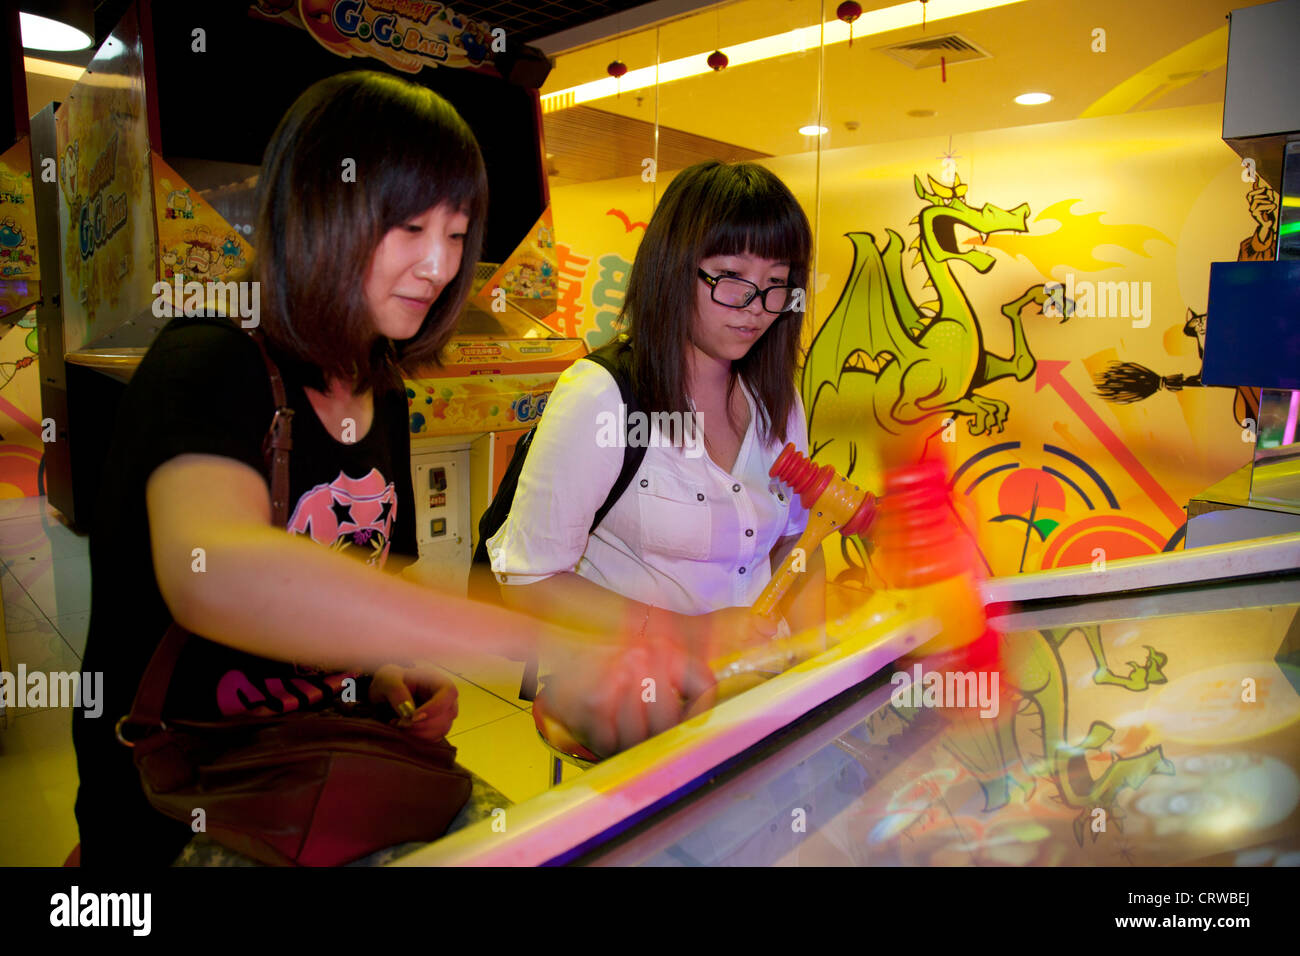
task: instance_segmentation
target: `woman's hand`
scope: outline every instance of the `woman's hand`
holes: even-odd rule
[[[373,676],[370,691],[371,702],[376,705],[386,703],[399,715],[398,726],[430,742],[444,739],[458,713],[458,693],[453,681],[437,668],[427,665],[409,668],[388,665],[379,669]]]
[[[683,719],[689,703],[711,692],[714,678],[702,659],[689,651],[682,641],[658,637],[637,636],[622,645],[562,638],[548,642],[546,657],[552,671],[545,688],[547,713],[565,726],[574,738],[599,756],[609,756],[672,727]]]
[[[779,626],[778,621],[770,617],[758,616],[748,607],[733,607],[722,609],[690,619],[687,628],[687,639],[693,652],[706,661],[712,661],[751,647],[760,646],[775,637]]]

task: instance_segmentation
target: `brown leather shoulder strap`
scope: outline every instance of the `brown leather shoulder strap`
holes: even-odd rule
[[[269,374],[276,410],[270,427],[263,441],[263,450],[271,480],[272,524],[282,528],[288,524],[289,474],[289,457],[292,446],[292,419],[294,411],[289,407],[281,374],[266,348],[261,332],[253,332],[249,335],[257,345]]]
[[[129,714],[119,722],[117,730],[119,739],[124,743],[129,743],[122,731],[123,724],[150,728],[162,726],[161,716],[171,678],[190,633],[173,621],[150,659],[143,675]]]
[[[288,523],[288,502],[290,491],[289,458],[292,445],[292,422],[293,410],[289,405],[280,371],[270,356],[260,333],[252,332],[250,336],[258,346],[268,372],[276,409],[269,429],[263,441],[263,450],[271,482],[272,523],[282,530]],[[165,634],[146,667],[129,715],[119,722],[118,731],[119,739],[127,743],[121,732],[123,723],[141,727],[161,727],[161,715],[172,675],[190,634],[174,621]]]

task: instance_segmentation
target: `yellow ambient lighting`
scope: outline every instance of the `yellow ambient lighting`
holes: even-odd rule
[[[25,56],[24,61],[24,72],[61,79],[78,80],[85,71],[84,67]]]
[[[563,97],[573,96],[565,105],[573,105],[677,80],[715,72],[707,63],[708,50],[660,64],[629,71],[619,80],[608,77],[544,95],[541,99],[544,113],[561,107],[548,102]],[[850,25],[836,18],[823,24],[799,28],[784,33],[726,47],[730,69],[747,64],[809,51],[823,43],[827,46],[850,41]],[[920,24],[919,5],[913,0],[864,13],[852,25],[853,39],[916,26]],[[1024,0],[929,0],[926,12],[927,23],[1013,4]]]

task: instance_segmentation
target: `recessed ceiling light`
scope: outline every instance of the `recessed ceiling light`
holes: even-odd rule
[[[808,125],[800,128],[799,132],[804,135],[809,136],[813,136],[822,135],[828,132],[828,128],[823,126],[815,125]]]
[[[931,109],[913,109],[907,111],[907,116],[915,118],[927,118],[936,116],[938,111]]]
[[[1039,92],[1031,92],[1016,96],[1014,100],[1016,104],[1029,106],[1036,105],[1041,105],[1050,102],[1053,98],[1050,94]]]
[[[92,38],[82,31],[63,22],[20,11],[20,26],[23,48],[56,51],[72,51],[86,49],[92,45]]]

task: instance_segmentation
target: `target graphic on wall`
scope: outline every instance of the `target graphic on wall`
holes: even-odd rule
[[[1015,440],[993,445],[969,457],[955,469],[951,485],[955,499],[969,503],[968,513],[987,515],[987,523],[1005,526],[1006,533],[998,537],[992,554],[985,534],[978,534],[985,563],[991,574],[1007,574],[1093,563],[1099,557],[1110,560],[1154,554],[1176,547],[1184,532],[1181,528],[1171,539],[1124,513],[1113,489],[1091,464],[1066,449],[1045,443],[1034,450]]]

